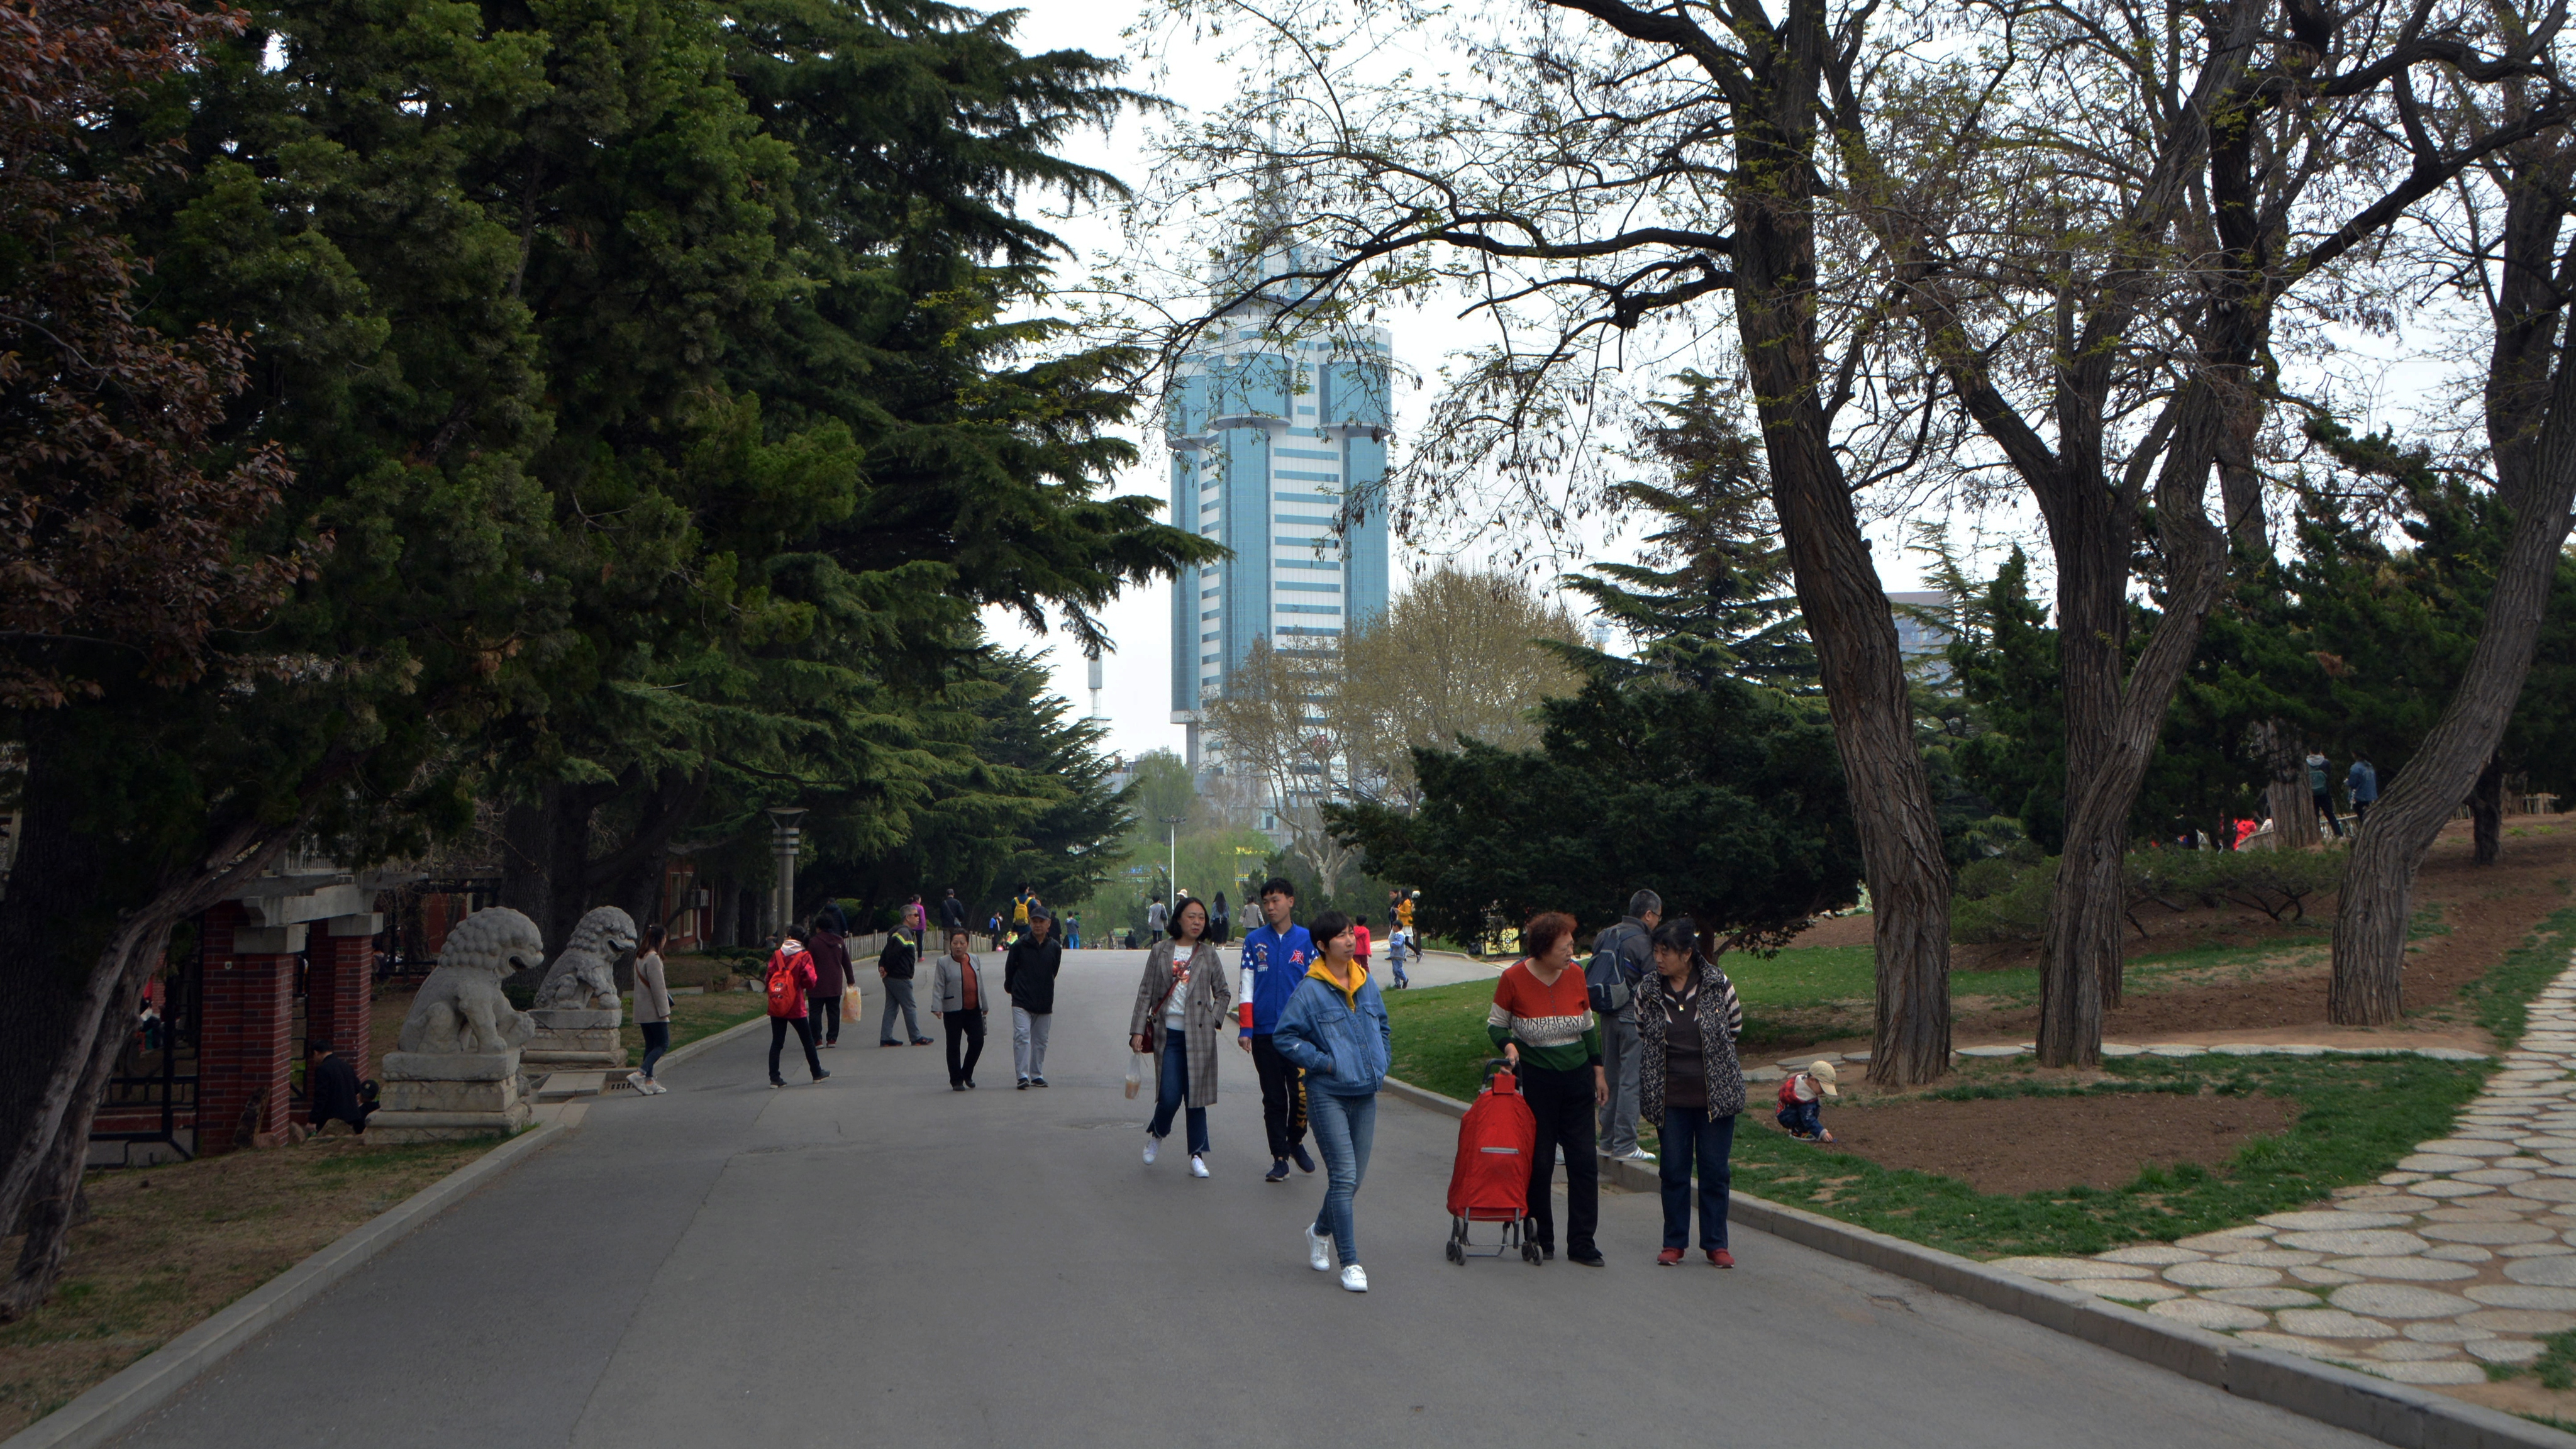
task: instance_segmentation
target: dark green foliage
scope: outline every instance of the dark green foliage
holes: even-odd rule
[[[1541,748],[1516,754],[1467,740],[1457,752],[1415,751],[1424,803],[1410,818],[1370,804],[1330,810],[1336,836],[1366,850],[1372,872],[1422,889],[1419,922],[1429,933],[1465,940],[1481,932],[1490,914],[1514,926],[1540,910],[1567,909],[1589,928],[1615,920],[1633,890],[1656,889],[1671,915],[1689,914],[1706,934],[1756,948],[1781,944],[1815,914],[1851,903],[1858,891],[1860,861],[1837,756],[1821,713],[1757,686],[1724,677],[1682,689],[1651,676],[1622,683],[1596,678],[1574,697],[1545,702]]]

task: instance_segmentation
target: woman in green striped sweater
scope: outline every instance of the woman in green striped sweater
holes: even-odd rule
[[[1574,919],[1563,912],[1544,912],[1533,918],[1521,933],[1529,957],[1507,969],[1497,984],[1487,1034],[1514,1066],[1537,1125],[1528,1198],[1529,1234],[1549,1259],[1554,1257],[1555,1237],[1550,1190],[1558,1147],[1564,1148],[1567,1184],[1567,1258],[1581,1265],[1603,1266],[1595,1239],[1598,1217],[1598,1165],[1595,1149],[1595,1109],[1608,1100],[1598,1017],[1591,1010],[1583,974],[1572,969]]]

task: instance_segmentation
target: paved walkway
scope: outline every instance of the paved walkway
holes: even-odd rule
[[[2376,1184],[2339,1189],[2325,1210],[2275,1214],[2246,1226],[2161,1246],[2125,1248],[2090,1258],[2008,1258],[1995,1266],[2042,1277],[2253,1342],[2428,1386],[2484,1382],[2486,1363],[2525,1364],[2544,1352],[2538,1336],[2576,1328],[2576,1010],[2576,956],[2533,1005],[2527,1033],[2448,1137],[2426,1142]],[[2188,1055],[2199,1048],[2163,1045],[2160,1055]],[[2475,1054],[2436,1049],[2424,1055],[2456,1058]],[[2274,1047],[2311,1054],[2320,1047]]]
[[[1649,1196],[1608,1195],[1601,1232],[1611,1267],[1443,1261],[1453,1121],[1386,1098],[1358,1226],[1374,1292],[1352,1296],[1306,1266],[1300,1233],[1321,1195],[1317,1177],[1265,1186],[1253,1074],[1230,1056],[1214,1118],[1217,1176],[1194,1182],[1178,1152],[1149,1169],[1137,1160],[1146,1105],[1123,1098],[1123,1033],[1139,957],[1084,951],[1066,970],[1045,1091],[1012,1092],[1004,1025],[970,1095],[949,1092],[936,1048],[841,1047],[827,1083],[766,1089],[766,1037],[733,1042],[672,1071],[669,1095],[601,1100],[578,1131],[440,1217],[214,1371],[123,1442],[200,1449],[365,1445],[372,1449],[683,1449],[804,1446],[1573,1445],[1582,1441],[1975,1445],[1983,1449],[2188,1446],[2355,1446],[2369,1442],[1846,1262],[1738,1230],[1739,1271],[1655,1268],[1659,1207]]]

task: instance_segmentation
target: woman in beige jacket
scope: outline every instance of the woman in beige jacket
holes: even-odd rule
[[[634,1019],[645,1042],[641,1069],[628,1075],[628,1081],[640,1095],[658,1095],[667,1091],[654,1076],[656,1064],[669,1048],[671,1007],[660,949],[666,934],[663,925],[647,925],[635,964]]]
[[[1131,1048],[1156,1060],[1157,1104],[1142,1159],[1150,1165],[1185,1101],[1192,1177],[1210,1176],[1204,1159],[1209,1151],[1206,1109],[1216,1101],[1220,1035],[1231,1026],[1229,1011],[1233,996],[1217,951],[1207,940],[1208,914],[1203,902],[1186,898],[1168,922],[1171,935],[1151,948],[1131,1015]]]

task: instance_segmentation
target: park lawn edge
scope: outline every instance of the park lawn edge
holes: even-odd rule
[[[1848,1153],[1822,1152],[1786,1137],[1753,1102],[1739,1122],[1733,1159],[1735,1184],[1778,1202],[1968,1257],[2088,1255],[2129,1243],[2165,1241],[2228,1227],[2325,1198],[2336,1188],[2372,1181],[2425,1140],[2442,1136],[2495,1068],[2492,1062],[2447,1062],[2407,1055],[2351,1057],[2132,1058],[2105,1064],[2106,1080],[2082,1087],[2011,1081],[1957,1083],[1926,1095],[1949,1099],[2141,1092],[2274,1095],[2298,1102],[2301,1114],[2289,1129],[2249,1141],[2222,1167],[2150,1167],[2119,1189],[2074,1188],[2015,1195],[1981,1193],[1958,1179],[1912,1169],[1890,1169]],[[1490,987],[1468,984],[1388,995],[1394,1026],[1394,1076],[1463,1101],[1475,1097],[1491,1048],[1482,1028]],[[2550,915],[2462,994],[2502,1050],[2520,1037],[2529,1001],[2563,971],[2576,929],[2576,907]]]

